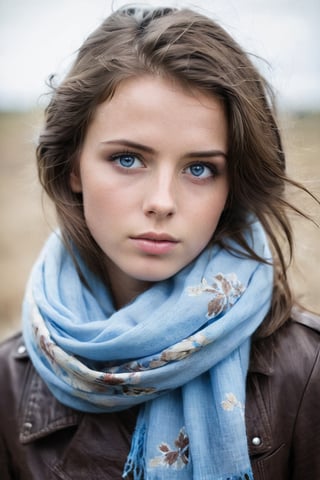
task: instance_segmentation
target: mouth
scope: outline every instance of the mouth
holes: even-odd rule
[[[177,239],[170,235],[165,233],[148,232],[136,236],[131,238],[136,239],[147,240],[155,242],[169,242],[178,243]]]
[[[145,253],[151,255],[160,255],[168,253],[176,247],[180,242],[174,237],[168,234],[164,233],[147,232],[130,238],[134,244],[136,248]]]

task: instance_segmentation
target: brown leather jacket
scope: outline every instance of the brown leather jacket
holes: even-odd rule
[[[84,414],[65,407],[55,400],[35,371],[26,353],[21,336],[17,335],[3,343],[0,349],[0,479],[5,480],[11,479],[28,480],[82,480],[119,480],[128,451],[137,411],[131,410],[114,414]],[[296,319],[289,322],[275,334],[253,347],[247,385],[246,421],[249,451],[256,480],[320,480],[320,321],[318,317],[301,312]]]

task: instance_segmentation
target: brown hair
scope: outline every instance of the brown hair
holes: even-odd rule
[[[268,335],[278,328],[289,316],[292,305],[292,299],[286,276],[286,260],[281,247],[278,232],[287,240],[289,259],[292,253],[292,234],[286,211],[288,204],[284,197],[284,188],[286,183],[296,184],[286,177],[284,155],[272,105],[272,94],[266,82],[237,43],[218,25],[209,18],[187,9],[180,10],[167,8],[153,9],[126,8],[113,13],[83,44],[71,70],[64,80],[55,90],[46,111],[46,121],[37,150],[38,167],[40,180],[45,190],[54,202],[65,243],[69,250],[74,243],[88,266],[99,275],[105,276],[103,269],[102,252],[90,234],[84,218],[81,194],[73,193],[70,186],[70,175],[76,164],[88,126],[98,105],[111,97],[122,80],[147,73],[172,77],[186,87],[200,90],[208,95],[217,96],[223,100],[228,117],[229,134],[228,149],[228,170],[230,185],[230,194],[213,239],[228,248],[228,240],[233,239],[246,250],[248,257],[257,257],[246,243],[244,233],[249,227],[249,213],[259,219],[268,235],[273,248],[276,276],[271,312],[259,331],[261,336]]]

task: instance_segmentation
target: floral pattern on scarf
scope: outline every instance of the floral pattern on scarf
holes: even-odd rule
[[[240,282],[235,273],[225,274],[220,273],[215,275],[211,284],[208,284],[207,280],[203,278],[200,285],[188,288],[188,292],[190,296],[197,296],[207,292],[212,297],[208,304],[208,311],[206,315],[208,319],[211,319],[225,311],[235,303],[244,291],[245,287]]]
[[[160,466],[164,466],[171,467],[175,469],[182,469],[188,464],[189,460],[189,439],[184,427],[180,431],[177,438],[174,442],[175,447],[171,448],[167,443],[162,442],[158,447],[158,448],[162,455],[154,458],[150,460],[150,466],[154,468]]]

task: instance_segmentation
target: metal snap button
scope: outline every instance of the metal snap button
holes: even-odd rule
[[[17,350],[17,353],[20,355],[24,354],[26,351],[26,347],[24,345],[20,345]]]
[[[253,437],[251,441],[251,443],[255,446],[259,446],[262,442],[260,437]]]

